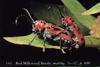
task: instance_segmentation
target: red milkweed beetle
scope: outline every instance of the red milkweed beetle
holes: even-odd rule
[[[83,46],[85,41],[84,42],[84,38],[77,25],[74,21],[70,16],[64,16],[62,19],[62,24],[65,25],[67,30],[69,29],[72,33],[73,31],[73,34],[77,37],[74,39],[78,42],[76,43],[79,44],[79,46]]]
[[[73,39],[76,43],[75,48],[79,48],[80,46],[84,46],[85,42],[84,37],[80,31],[77,24],[75,22],[70,16],[66,16],[63,14],[67,12],[64,10],[62,14],[62,10],[64,9],[60,8],[60,6],[56,5],[56,6],[58,9],[62,18],[62,24],[65,26],[67,31],[71,31],[69,32],[73,34],[71,34]]]
[[[52,38],[54,36],[61,38],[60,39],[60,43],[59,41],[60,48],[62,52],[63,53],[67,53],[63,50],[66,49],[70,49],[73,44],[75,44],[74,39],[73,41],[72,37],[67,31],[60,27],[56,25],[50,24],[52,23],[47,23],[46,21],[42,20],[38,20],[34,21],[28,10],[25,8],[22,9],[27,13],[31,20],[32,24],[32,30],[34,34],[34,32],[38,33],[38,34],[43,36],[44,41],[43,48],[43,52],[45,52],[45,44],[46,38],[47,38],[51,38],[52,40],[56,37]],[[65,44],[65,48],[62,48],[62,44],[64,44],[65,43],[71,43],[70,47],[66,45],[68,45],[69,44]],[[15,22],[17,23],[17,21],[20,16],[16,18]],[[47,35],[48,32],[50,35],[49,37]],[[34,40],[35,37],[34,37],[30,43]],[[63,42],[64,43],[61,42],[62,40]]]

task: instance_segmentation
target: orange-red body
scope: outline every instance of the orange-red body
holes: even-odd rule
[[[70,16],[66,16],[62,18],[62,24],[66,26],[67,27],[69,27],[72,32],[77,38],[78,42],[80,45],[81,47],[84,43],[84,38],[77,25],[74,21]]]

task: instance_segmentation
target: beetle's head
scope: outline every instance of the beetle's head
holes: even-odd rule
[[[69,16],[64,16],[62,19],[62,24],[66,25],[67,26],[72,25],[74,20]]]

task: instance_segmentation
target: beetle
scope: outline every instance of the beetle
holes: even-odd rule
[[[76,39],[76,41],[79,46],[83,46],[85,42],[84,37],[80,31],[77,24],[75,22],[70,16],[64,16],[62,19],[62,23],[65,27],[66,25],[66,29],[71,31],[71,33],[72,31],[75,37],[76,35],[75,41]]]
[[[74,41],[75,43],[76,41],[75,45],[75,48],[80,48],[78,47],[84,46],[85,42],[83,34],[81,33],[79,28],[77,24],[75,22],[71,16],[67,16],[65,13],[67,12],[60,7],[61,6],[56,5],[56,7],[57,7],[62,18],[61,20],[63,21],[61,21],[62,25],[64,25],[67,32],[68,30],[71,35]],[[63,10],[63,11],[62,12],[62,10]]]

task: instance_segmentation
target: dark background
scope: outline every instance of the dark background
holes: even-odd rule
[[[28,20],[24,18],[22,18],[21,23],[20,22],[19,26],[16,26],[14,22],[16,20],[14,20],[18,14],[19,13],[18,10],[24,7],[30,9],[28,10],[32,10],[30,8],[30,1],[32,0],[0,0],[0,63],[1,61],[0,65],[3,64],[4,64],[8,61],[9,61],[13,62],[13,66],[16,61],[32,61],[34,62],[38,61],[42,61],[47,62],[47,61],[52,62],[57,62],[55,61],[61,62],[65,62],[66,64],[67,60],[69,62],[77,62],[76,64],[77,66],[77,63],[82,62],[83,62],[83,63],[88,61],[91,62],[91,65],[100,65],[100,50],[99,50],[95,48],[84,48],[76,52],[75,51],[73,52],[69,52],[66,54],[61,54],[61,51],[60,50],[50,49],[46,49],[46,53],[44,53],[42,52],[42,48],[38,48],[27,46],[18,46],[17,44],[13,44],[6,41],[2,39],[2,37],[7,36],[15,36],[26,35],[32,33],[31,30],[31,25]],[[86,8],[87,9],[91,8],[94,5],[100,1],[98,0],[79,0]],[[38,2],[47,3],[62,4],[60,1],[61,0],[37,0]],[[97,14],[93,15],[95,16],[99,15]],[[22,21],[23,19],[25,20],[23,21]],[[24,22],[25,21],[27,22]]]

